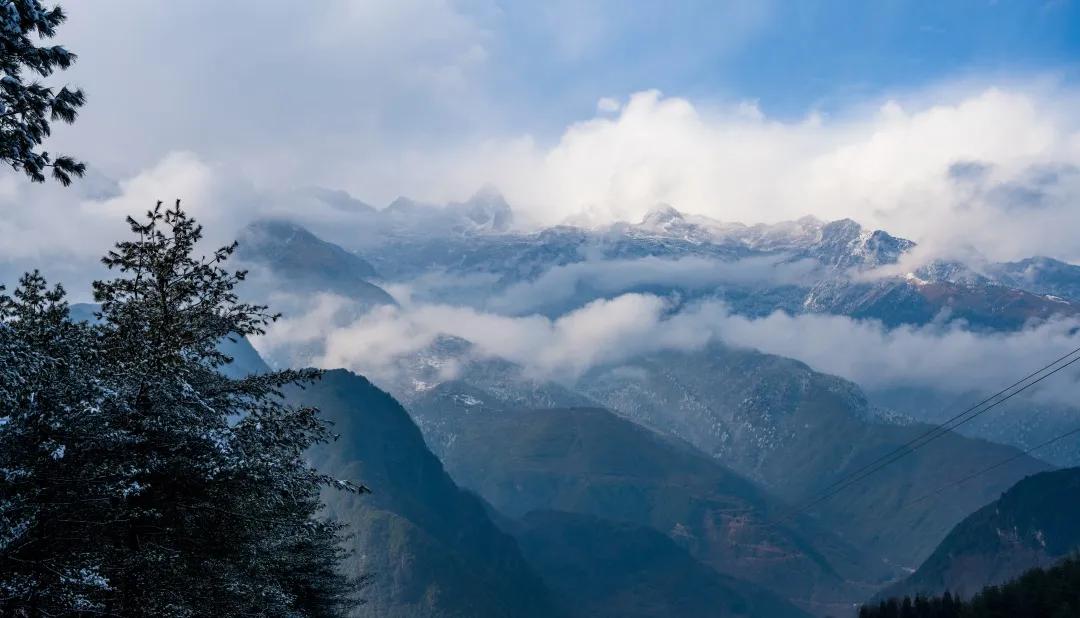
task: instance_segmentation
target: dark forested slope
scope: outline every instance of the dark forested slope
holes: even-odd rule
[[[1080,467],[1037,474],[1023,480],[1007,491],[997,500],[972,514],[954,528],[925,562],[909,577],[887,590],[882,596],[899,596],[921,594],[940,594],[947,590],[960,595],[971,595],[985,586],[1001,583],[1029,569],[1048,566],[1080,548]]]
[[[364,482],[374,493],[360,496],[333,492],[326,496],[330,515],[350,526],[352,555],[346,564],[352,574],[369,574],[373,580],[365,592],[368,603],[359,610],[359,616],[443,617],[450,616],[550,616],[555,614],[546,590],[525,562],[513,538],[495,528],[481,500],[457,487],[425,445],[420,433],[404,409],[395,400],[362,377],[343,370],[332,370],[310,388],[289,392],[291,401],[319,407],[324,417],[332,421],[340,439],[315,451],[311,456],[319,468],[338,477]]]

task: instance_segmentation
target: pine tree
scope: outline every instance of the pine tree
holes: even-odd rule
[[[264,615],[287,616],[335,616],[355,603],[356,582],[340,575],[342,526],[319,518],[321,488],[361,491],[366,489],[320,475],[303,460],[308,447],[333,438],[314,409],[284,405],[281,387],[318,380],[319,372],[290,370],[238,378],[227,378],[220,369],[231,360],[218,349],[221,339],[259,333],[274,316],[264,307],[240,303],[232,290],[245,274],[223,268],[236,244],[215,251],[209,258],[194,258],[202,229],[177,206],[173,209],[154,208],[143,223],[128,219],[136,239],[120,243],[103,260],[118,276],[94,284],[95,297],[101,304],[100,325],[72,324],[60,289],[49,291],[38,274],[25,276],[14,298],[4,298],[0,354],[20,369],[0,375],[0,396],[12,411],[0,428],[0,523],[6,532],[0,540],[0,610],[46,615],[82,612],[127,616]]]
[[[81,177],[85,171],[85,165],[68,156],[54,157],[47,152],[36,150],[51,133],[51,122],[72,123],[85,100],[82,90],[61,87],[57,92],[35,80],[51,76],[57,69],[66,70],[75,60],[77,56],[61,46],[39,46],[40,39],[52,38],[66,16],[60,7],[45,8],[39,0],[0,0],[0,116],[0,160],[23,172],[34,182],[44,182],[46,170],[51,170],[52,177],[64,185],[70,184],[73,176]]]
[[[967,602],[946,591],[941,597],[916,597],[913,605],[907,597],[902,602],[895,598],[881,601],[875,606],[867,605],[860,608],[859,618],[895,618],[908,615],[918,618],[1056,618],[1080,616],[1080,555],[1068,557],[1052,569],[1036,568],[1005,584],[988,586]]]
[[[89,326],[70,322],[62,288],[48,289],[43,278],[36,272],[23,277],[13,297],[0,296],[0,357],[5,371],[0,372],[0,403],[4,406],[0,422],[0,606],[8,616],[18,610],[33,615],[49,615],[96,607],[93,599],[103,591],[100,550],[91,546],[94,534],[108,522],[110,485],[114,478],[98,457],[116,446],[100,405],[106,394],[97,377],[96,335]]]

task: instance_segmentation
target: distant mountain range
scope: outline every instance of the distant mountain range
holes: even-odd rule
[[[321,466],[375,486],[375,497],[332,498],[331,510],[358,528],[354,570],[393,564],[362,616],[478,615],[477,601],[503,615],[702,615],[761,616],[811,614],[841,616],[919,564],[928,569],[950,530],[1026,477],[1037,478],[1051,467],[1008,446],[949,433],[861,484],[790,519],[780,516],[929,428],[918,420],[943,421],[957,396],[923,390],[866,393],[859,386],[792,360],[714,341],[603,362],[560,382],[538,376],[512,361],[482,353],[468,340],[442,335],[417,352],[395,357],[379,385],[401,403],[363,379],[337,370],[311,392],[292,394],[297,402],[309,397],[336,421],[343,440],[316,453]],[[936,262],[900,271],[915,243],[847,221],[824,222],[811,218],[771,225],[727,224],[658,207],[640,222],[588,229],[565,226],[529,232],[515,231],[512,211],[496,193],[487,191],[466,202],[440,207],[401,199],[380,211],[336,193],[323,194],[351,223],[329,233],[349,248],[323,240],[295,222],[257,221],[242,233],[240,256],[252,268],[264,299],[278,292],[306,299],[324,292],[355,301],[355,315],[396,301],[383,289],[408,289],[401,311],[416,303],[463,305],[494,314],[559,316],[594,300],[636,291],[667,297],[673,312],[697,300],[718,299],[739,315],[827,313],[880,321],[885,327],[948,323],[986,334],[1011,332],[1039,320],[1077,316],[1080,267],[1041,257],[1007,264]],[[1026,446],[1080,418],[1067,404],[1040,408],[1054,423],[1033,422],[1028,399],[1017,399],[1014,413],[964,429],[1002,443]],[[914,500],[942,483],[1007,459],[1006,463],[934,500]],[[1080,461],[1080,449],[1054,451],[1055,462]],[[685,576],[677,579],[649,567],[647,557]],[[304,364],[302,356],[273,359],[279,364]],[[696,581],[702,593],[689,595],[683,581]]]
[[[822,312],[878,319],[888,325],[927,323],[938,318],[961,319],[975,327],[996,330],[1021,328],[1028,320],[1080,313],[1080,267],[1041,256],[1010,263],[935,261],[915,267],[909,272],[874,273],[880,267],[896,265],[916,244],[881,230],[866,230],[850,219],[826,222],[811,217],[774,224],[744,225],[684,214],[667,205],[657,207],[636,224],[618,223],[595,229],[561,226],[530,232],[513,231],[513,212],[499,194],[488,188],[467,201],[440,207],[400,198],[383,210],[366,207],[349,225],[348,247],[363,254],[387,280],[408,280],[434,272],[459,276],[484,276],[490,292],[536,278],[556,267],[599,261],[697,257],[726,263],[751,258],[771,258],[783,264],[809,259],[820,268],[798,281],[782,284],[740,281],[688,291],[727,299],[737,311],[754,315],[782,309],[792,312]],[[589,300],[590,290],[584,288],[579,295],[538,309],[553,315]],[[473,290],[442,289],[432,299],[457,302],[467,300]],[[644,284],[638,282],[625,289],[592,290],[593,294],[612,295]],[[767,288],[772,299],[763,305],[746,295],[758,296]]]
[[[363,307],[389,302],[389,295],[368,290],[388,281],[406,285],[413,301],[465,305],[505,315],[543,314],[553,318],[598,298],[611,298],[630,291],[657,294],[682,305],[698,299],[721,299],[733,312],[754,317],[781,311],[791,314],[823,313],[877,320],[888,327],[955,322],[980,332],[1008,332],[1046,319],[1076,317],[1080,311],[1080,267],[1042,256],[1008,263],[935,261],[901,274],[897,263],[916,247],[912,242],[881,231],[868,231],[849,219],[826,223],[810,217],[791,222],[751,225],[720,222],[661,206],[636,223],[617,223],[597,230],[562,226],[530,232],[514,231],[512,209],[490,188],[465,202],[444,206],[426,205],[402,198],[381,211],[366,205],[343,207],[356,222],[336,223],[331,235],[349,240],[349,252],[281,222],[257,223],[241,236],[262,238],[255,248],[240,250],[243,257],[281,275],[276,289],[305,292],[326,291],[359,300]],[[1023,396],[1003,406],[1000,413],[961,428],[968,435],[1028,448],[1068,428],[1080,418],[1080,408],[1032,401]],[[874,410],[928,422],[939,422],[987,393],[952,393],[895,389],[869,392]],[[1060,444],[1039,454],[1060,465],[1080,464],[1080,446]],[[315,197],[331,203],[347,202],[347,195],[314,193]],[[291,265],[274,267],[281,254],[290,254]],[[343,271],[361,273],[342,277],[327,275]],[[299,250],[281,249],[294,242]],[[270,226],[276,233],[258,232]],[[582,405],[580,399],[564,405]]]
[[[976,328],[996,330],[1019,328],[1029,321],[1080,313],[1080,267],[1043,256],[1010,263],[935,261],[897,273],[894,268],[916,243],[879,230],[867,230],[851,219],[824,222],[812,217],[774,224],[726,223],[660,206],[647,214],[639,224],[619,223],[596,229],[561,226],[529,232],[513,231],[513,210],[497,192],[487,188],[465,202],[436,206],[400,198],[381,211],[361,203],[348,209],[349,223],[336,223],[330,236],[346,238],[350,252],[319,240],[299,225],[276,220],[252,223],[241,235],[241,257],[302,286],[331,289],[366,302],[389,302],[388,298],[363,285],[371,280],[408,281],[434,273],[469,281],[428,291],[432,301],[479,304],[513,285],[533,281],[559,267],[611,261],[705,259],[727,264],[757,258],[782,267],[805,260],[809,265],[796,280],[775,281],[767,272],[762,277],[729,281],[705,280],[698,285],[668,284],[661,275],[655,281],[631,280],[623,288],[607,286],[591,290],[586,281],[572,296],[537,302],[526,310],[556,315],[598,297],[644,289],[678,291],[684,298],[710,296],[728,301],[736,312],[759,315],[775,311],[832,313],[879,320],[887,325],[922,324],[941,319],[962,320]],[[335,205],[344,199],[338,193],[312,191],[310,196]]]

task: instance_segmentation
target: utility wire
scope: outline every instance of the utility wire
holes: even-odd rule
[[[1080,346],[1036,371],[1029,374],[1023,378],[964,410],[893,450],[856,470],[835,481],[820,491],[827,491],[844,482],[849,478],[858,474],[897,454],[911,446],[936,433],[943,433],[951,429],[950,425],[954,422],[982,406],[1043,372],[1080,351]]]
[[[833,489],[795,509],[776,520],[774,524],[783,523],[836,495],[851,486],[893,463],[903,458],[956,428],[974,419],[1051,376],[1080,361],[1080,355],[1035,380],[1027,383],[1011,393],[965,418],[946,427],[937,427],[894,451],[892,455],[879,459],[880,463],[868,469],[864,468],[838,483],[832,484]],[[1042,372],[1079,351],[1080,347],[1029,376],[1025,380]],[[976,408],[971,408],[951,419],[958,419]],[[922,437],[927,438],[920,443],[910,447],[912,442],[918,442]],[[999,392],[999,394],[1008,391],[1010,387]],[[1017,385],[1025,381],[1021,380]]]
[[[1073,435],[1080,434],[1080,427],[1063,433],[1021,452],[999,461],[992,465],[942,486],[933,491],[901,505],[897,508],[901,510],[922,502],[939,494],[946,490],[960,485],[970,480],[1014,461],[1035,451],[1043,448]]]

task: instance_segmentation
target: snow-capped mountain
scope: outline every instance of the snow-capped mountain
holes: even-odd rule
[[[1080,268],[1044,257],[1004,264],[940,260],[900,275],[897,266],[916,246],[911,241],[846,220],[827,222],[810,217],[773,224],[726,223],[660,206],[638,221],[590,229],[564,225],[532,231],[514,230],[512,212],[499,195],[487,190],[460,204],[432,206],[401,198],[384,209],[352,208],[356,226],[339,225],[334,236],[345,244],[328,243],[296,223],[264,222],[253,224],[241,239],[241,256],[269,272],[284,291],[325,291],[361,301],[352,311],[367,312],[366,286],[406,290],[400,303],[370,315],[404,319],[400,336],[424,341],[380,360],[374,382],[402,401],[430,449],[461,482],[505,512],[521,492],[544,491],[564,473],[554,464],[577,463],[547,449],[566,435],[542,413],[549,410],[568,421],[586,418],[585,408],[617,425],[642,426],[753,482],[787,503],[799,504],[842,476],[919,435],[949,407],[940,392],[874,392],[790,359],[735,347],[713,340],[679,348],[648,348],[614,360],[598,360],[578,374],[554,379],[499,354],[496,347],[445,334],[430,338],[409,321],[410,310],[452,306],[455,315],[537,320],[549,325],[592,302],[634,292],[665,297],[665,311],[676,313],[705,300],[720,300],[739,317],[818,313],[877,320],[881,328],[954,322],[957,329],[1004,334],[1036,321],[1080,314]],[[952,526],[1021,478],[1049,466],[1019,451],[1068,425],[1073,409],[1054,409],[1056,423],[1009,424],[1003,420],[965,425],[966,436],[951,433],[840,501],[815,507],[811,519],[862,551],[886,573],[922,562]],[[695,558],[709,563],[713,531],[747,523],[718,509],[705,516],[690,508],[690,515],[636,523],[652,526]],[[903,510],[888,507],[909,500],[912,487],[933,486],[943,470],[982,469],[1005,458],[1009,463],[942,500]],[[511,458],[521,450],[510,445],[503,461],[525,466],[499,478],[487,477],[489,460],[477,457],[477,443],[502,438],[546,457],[543,470]],[[851,592],[852,581],[826,583],[815,578],[790,591],[773,581],[755,580],[794,598],[816,589]],[[568,501],[565,507],[577,515],[615,517],[623,507],[607,511]],[[318,358],[318,339],[305,339],[294,365]],[[1055,462],[1074,462],[1080,450],[1054,452]],[[626,336],[648,340],[654,334],[644,330]],[[634,478],[624,491],[640,490]],[[567,473],[580,479],[584,467]]]
[[[868,268],[895,263],[903,253],[914,247],[914,242],[892,236],[885,232],[865,230],[851,218],[826,223],[810,215],[794,221],[749,226],[741,223],[727,223],[697,215],[685,215],[667,204],[650,211],[638,224],[614,224],[609,230],[636,239],[671,238],[704,245],[739,247],[751,252],[791,254],[795,258],[807,258],[816,259],[830,268],[842,270],[854,267]]]
[[[1080,267],[1043,257],[1002,264],[934,261],[907,273],[895,273],[895,266],[916,244],[882,230],[870,230],[849,219],[827,222],[810,217],[780,223],[747,225],[684,214],[669,205],[658,206],[636,223],[617,223],[594,229],[560,226],[531,231],[513,230],[513,212],[499,193],[487,188],[465,202],[436,206],[399,198],[382,210],[357,210],[355,224],[337,226],[336,237],[348,236],[345,246],[371,264],[386,281],[417,283],[413,291],[423,300],[467,305],[503,311],[557,315],[598,298],[639,291],[678,296],[682,301],[713,297],[727,302],[735,312],[759,316],[779,309],[792,313],[826,313],[876,319],[889,326],[959,320],[981,330],[1015,330],[1034,320],[1080,313]],[[510,290],[516,292],[547,277],[564,277],[574,290],[555,299],[539,294],[529,303],[516,302],[514,310],[493,303],[492,298]],[[690,285],[666,274],[662,268],[688,259],[701,260],[699,271],[713,275]],[[620,284],[620,278],[599,272],[616,268],[639,273]],[[652,280],[645,274],[644,262],[655,271]],[[752,259],[758,275],[747,275]]]

